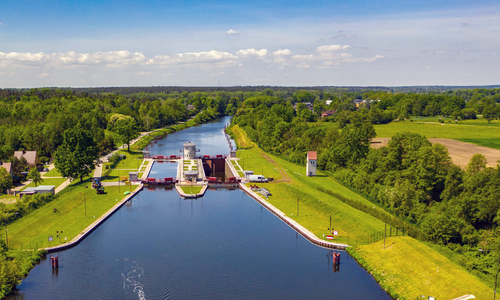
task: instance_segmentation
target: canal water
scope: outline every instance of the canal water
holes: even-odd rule
[[[154,188],[143,190],[119,210],[76,247],[52,254],[59,257],[59,270],[53,270],[48,257],[34,268],[18,287],[18,291],[7,299],[390,299],[370,275],[345,253],[341,252],[340,269],[334,272],[330,250],[313,245],[247,195],[240,190],[226,190],[208,191],[204,197],[194,200],[182,200],[174,190]],[[216,122],[170,135],[157,148],[181,148],[185,139],[179,137],[186,133],[191,141],[201,145],[209,143],[198,139],[192,131],[198,128],[202,132],[223,134],[219,131],[229,119],[225,118]],[[220,148],[224,144],[220,143],[204,153],[211,154],[225,154],[229,150]],[[155,164],[155,168],[165,168],[166,164]]]

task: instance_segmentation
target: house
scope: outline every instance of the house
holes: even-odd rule
[[[11,163],[9,162],[4,163],[0,162],[0,168],[2,168],[2,167],[6,169],[9,174],[11,174],[11,176],[14,176]]]
[[[20,193],[21,197],[23,195],[44,194],[50,194],[54,195],[55,193],[55,186],[51,185],[41,185],[37,187],[29,187],[25,188],[25,190],[21,192]]]
[[[329,117],[331,117],[335,112],[336,114],[336,110],[327,110],[322,114],[322,118]]]
[[[38,157],[37,152],[38,151],[26,151],[22,150],[24,151],[15,151],[13,155],[19,159],[20,159],[23,157],[27,160],[28,164],[28,166],[31,170],[32,167],[37,167],[38,165],[42,165],[42,164]]]
[[[192,110],[196,108],[194,106],[190,104],[190,105],[187,106],[188,111],[189,110]]]
[[[317,152],[315,151],[309,151],[307,154],[307,159],[306,172],[308,177],[311,177],[316,176],[317,170]]]
[[[355,99],[353,102],[356,108],[360,108],[363,102],[363,100],[359,99]]]
[[[334,100],[326,100],[325,102],[328,107],[332,102]]]

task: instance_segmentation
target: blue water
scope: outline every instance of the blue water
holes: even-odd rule
[[[157,178],[173,177],[175,179],[177,175],[177,167],[178,165],[176,161],[168,162],[170,161],[156,161],[153,166],[150,172],[148,177]]]
[[[343,251],[339,271],[334,273],[330,250],[313,245],[247,195],[240,190],[226,190],[208,191],[205,196],[196,200],[182,200],[176,191],[162,188],[149,188],[140,192],[77,246],[51,255],[58,256],[60,266],[57,271],[52,270],[49,258],[44,259],[18,287],[18,291],[7,299],[390,299],[370,275]],[[207,125],[220,134],[223,121]],[[179,137],[185,132],[178,132],[176,138],[181,145],[185,140]],[[189,133],[191,141],[198,141]]]

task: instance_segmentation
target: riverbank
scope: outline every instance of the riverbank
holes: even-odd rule
[[[248,149],[250,143],[246,134],[241,128],[233,126],[233,135],[238,144],[243,141],[247,149],[237,151],[241,164],[244,159],[246,165],[256,166],[276,163],[273,172],[280,174],[278,179],[289,178],[289,181],[263,184],[272,194],[268,201],[317,236],[321,237],[328,227],[328,216],[332,216],[332,226],[344,236],[356,231],[364,232],[368,235],[380,228],[384,231],[383,222],[354,208],[312,187],[316,185],[369,206],[373,209],[378,209],[374,204],[344,187],[331,178],[319,172],[320,176],[314,177],[305,177],[305,166],[296,165],[264,152],[255,145]],[[444,256],[420,242],[409,237],[390,237],[392,251],[383,248],[383,240],[374,243],[370,240],[359,243],[352,243],[352,238],[347,244],[354,245],[359,251],[349,251],[367,270],[371,272],[382,287],[388,290],[394,298],[411,299],[421,295],[435,296],[439,299],[452,299],[468,294],[475,294],[478,299],[494,292],[482,281]],[[427,270],[423,271],[421,266],[428,266],[424,262],[432,259],[437,265],[445,266],[447,271],[446,276],[429,277]],[[466,282],[475,282],[474,286],[469,288]],[[411,274],[412,280],[406,280],[406,274]],[[298,212],[300,217],[291,217]],[[263,171],[264,176],[272,176]],[[255,169],[256,173],[260,173],[259,169]],[[376,220],[368,222],[372,218]],[[457,281],[461,286],[457,287]]]

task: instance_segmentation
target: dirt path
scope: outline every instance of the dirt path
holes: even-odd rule
[[[500,160],[500,150],[490,148],[469,143],[459,141],[451,139],[441,138],[429,138],[429,141],[433,144],[439,143],[447,147],[449,154],[452,159],[453,163],[457,165],[462,168],[466,167],[473,155],[479,153],[485,155],[487,162],[487,166],[494,167],[497,165],[497,161]],[[371,147],[377,149],[387,145],[390,139],[391,138],[374,138],[371,142]]]
[[[261,150],[261,155],[270,163],[277,168],[278,172],[282,175],[283,179],[281,180],[277,180],[274,182],[291,182],[291,179],[285,170],[277,163],[271,158],[268,156]]]

